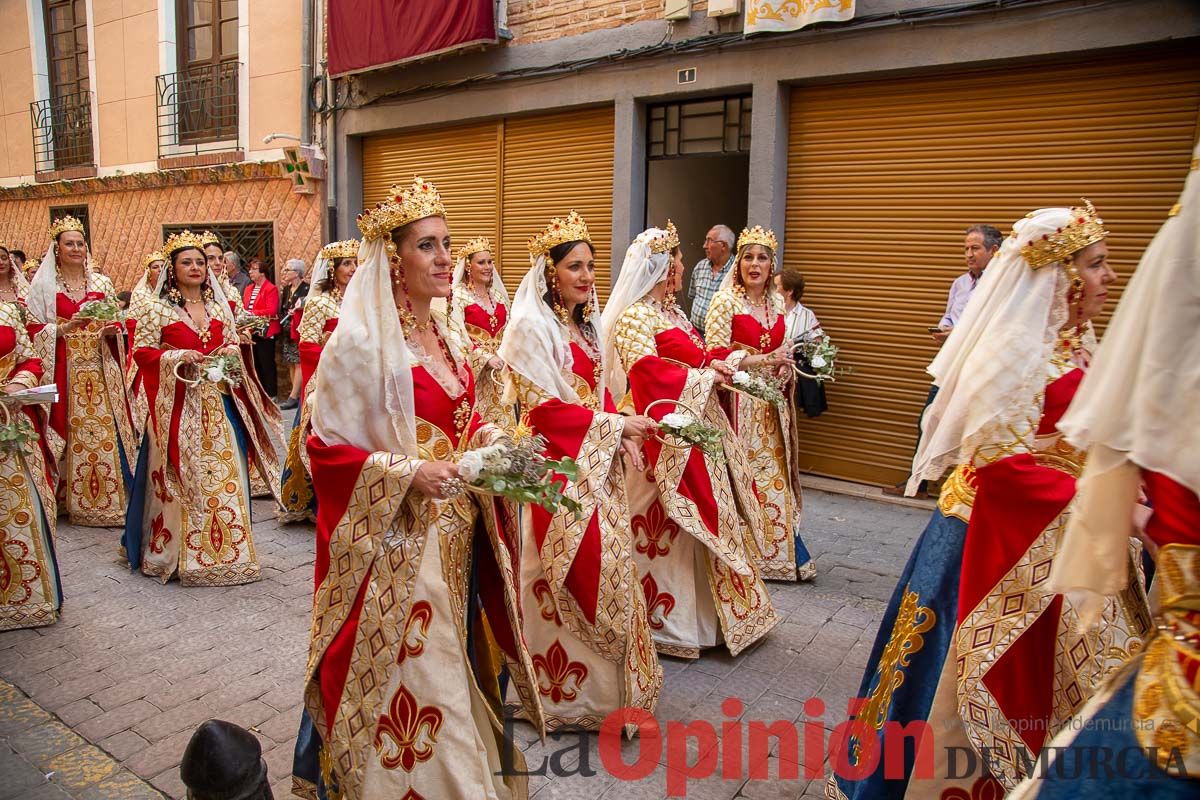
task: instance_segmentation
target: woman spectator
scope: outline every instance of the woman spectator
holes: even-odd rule
[[[306,279],[306,267],[303,259],[288,259],[281,276],[280,309],[280,328],[282,347],[282,361],[290,371],[290,395],[279,407],[285,410],[297,408],[301,391],[300,364],[298,341],[298,324],[300,316],[300,309],[308,295],[310,286]]]
[[[251,282],[244,290],[243,302],[246,313],[269,318],[270,322],[265,332],[253,334],[253,357],[255,369],[268,396],[274,398],[277,394],[277,375],[275,357],[275,337],[280,331],[278,316],[280,306],[278,289],[269,279],[268,271],[261,259],[255,258],[250,260],[248,268]]]

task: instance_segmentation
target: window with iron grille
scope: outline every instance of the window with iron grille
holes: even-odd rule
[[[89,213],[89,209],[87,205],[73,205],[71,206],[53,206],[49,208],[49,225],[52,226],[55,220],[68,216],[72,216],[79,220],[83,224],[85,241],[91,244]]]
[[[238,139],[238,85],[239,81],[237,0],[176,0],[178,31],[177,72],[158,76],[158,120],[160,156],[207,152],[226,149],[229,141]]]
[[[749,95],[650,105],[648,109],[647,152],[651,159],[711,154],[750,153],[751,99]]]
[[[225,223],[193,222],[192,223],[163,225],[162,230],[164,242],[169,235],[188,230],[193,232],[212,231],[220,238],[223,250],[236,252],[241,258],[243,269],[250,258],[260,258],[266,266],[273,268],[274,262],[274,226],[272,222],[251,222]]]
[[[45,31],[47,46],[50,98],[31,103],[36,172],[46,172],[74,167],[94,165],[92,138],[90,78],[88,64],[86,0],[44,0]]]

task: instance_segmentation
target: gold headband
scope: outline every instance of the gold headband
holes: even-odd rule
[[[743,247],[750,245],[760,245],[769,248],[774,255],[778,248],[777,238],[772,230],[763,228],[760,224],[750,228],[744,228],[738,238],[736,248],[739,253]]]
[[[531,255],[534,259],[544,255],[548,256],[550,251],[558,245],[570,242],[583,241],[591,243],[591,238],[585,221],[578,211],[572,210],[565,219],[553,218],[545,229],[539,234],[531,238],[528,242],[528,248]]]
[[[1070,208],[1072,219],[1067,225],[1024,244],[1021,248],[1021,254],[1032,269],[1036,270],[1050,264],[1063,262],[1072,254],[1107,237],[1108,233],[1104,226],[1104,221],[1099,217],[1093,204],[1085,198],[1084,206]],[[1020,238],[1015,230],[1011,235],[1015,238]]]
[[[368,241],[384,237],[394,230],[417,220],[435,216],[445,218],[445,209],[439,192],[432,184],[415,176],[411,187],[405,189],[399,184],[393,185],[387,198],[373,208],[357,215],[357,224],[364,237]]]

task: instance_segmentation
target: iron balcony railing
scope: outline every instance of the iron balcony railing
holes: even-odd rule
[[[76,167],[94,166],[94,154],[92,136],[91,91],[81,91],[31,103],[30,107],[34,148],[35,173],[44,173]]]
[[[157,76],[157,124],[159,157],[197,154],[231,149],[231,142],[235,148],[238,135],[238,105],[239,63],[231,62],[190,67],[184,71]]]

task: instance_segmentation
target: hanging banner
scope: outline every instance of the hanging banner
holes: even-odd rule
[[[493,0],[441,0],[432,3],[425,0],[328,0],[327,18],[328,70],[333,77],[399,64],[469,47],[498,43]]]
[[[855,0],[747,0],[744,31],[747,35],[755,33],[796,31],[817,22],[839,22],[851,20],[855,13]]]

